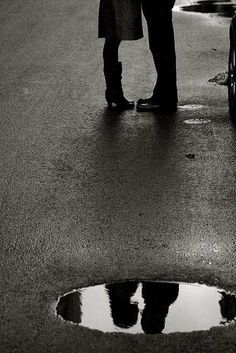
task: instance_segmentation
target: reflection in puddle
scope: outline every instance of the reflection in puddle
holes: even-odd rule
[[[200,104],[186,104],[184,105],[180,105],[178,108],[182,110],[194,111],[195,110],[200,110],[204,108],[205,108],[205,106]]]
[[[194,125],[198,125],[207,124],[211,122],[211,120],[207,119],[200,119],[194,118],[196,119],[188,119],[184,120],[184,123],[187,124]]]
[[[193,284],[182,284],[150,281],[152,282],[141,281],[143,282],[127,282],[95,286],[76,290],[66,294],[60,298],[56,308],[57,314],[63,319],[91,329],[96,329],[105,332],[143,333],[150,334],[178,332],[189,332],[199,330],[207,330],[215,326],[221,326],[235,321],[236,317],[236,297],[214,287],[209,287],[205,285]]]
[[[225,17],[231,17],[235,14],[236,8],[236,4],[234,3],[230,0],[223,0],[225,1],[219,0],[199,0],[190,5],[182,6],[180,9],[184,11],[195,12],[210,14],[212,13]]]

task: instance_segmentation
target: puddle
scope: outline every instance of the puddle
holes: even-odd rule
[[[205,108],[205,106],[200,104],[186,104],[184,105],[179,105],[179,107],[178,108],[182,110],[187,110],[191,111],[198,110]]]
[[[60,297],[56,307],[57,315],[63,319],[91,329],[96,329],[105,332],[120,332],[132,334],[142,333],[149,334],[180,332],[188,332],[202,330],[208,330],[213,327],[218,326],[225,326],[236,321],[236,297],[214,287],[209,287],[205,285],[196,284],[172,283],[151,281],[149,282],[145,281],[139,282],[133,281],[82,288],[68,293]]]
[[[236,11],[236,4],[230,0],[201,0],[197,1],[191,1],[190,5],[185,5],[180,7],[180,10],[185,11],[191,12],[195,12],[209,14],[215,14],[222,17],[229,17],[229,18],[233,17]]]
[[[220,85],[224,86],[228,86],[228,72],[223,72],[218,74],[214,77],[208,80],[208,82],[212,82],[217,84]]]
[[[211,123],[211,120],[207,119],[188,119],[184,120],[184,123],[187,124],[198,125]]]

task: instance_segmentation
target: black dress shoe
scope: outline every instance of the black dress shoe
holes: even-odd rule
[[[163,103],[153,97],[149,97],[151,98],[143,99],[138,99],[136,107],[137,111],[141,112],[154,111],[158,111],[168,113],[173,113],[177,111],[177,103],[175,102],[167,102]]]

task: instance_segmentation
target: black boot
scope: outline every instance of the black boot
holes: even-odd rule
[[[130,102],[124,97],[121,80],[122,80],[122,66],[121,62],[119,62],[115,65],[104,65],[104,73],[106,84],[106,86],[105,97],[108,104],[108,108],[112,108],[112,107],[114,103],[116,107],[121,110],[134,109],[134,102]]]

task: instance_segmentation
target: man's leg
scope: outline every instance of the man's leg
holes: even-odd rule
[[[147,22],[149,38],[149,44],[153,57],[157,73],[157,81],[151,99],[145,100],[139,100],[137,109],[144,108],[144,110],[151,110],[157,108],[156,105],[160,105],[163,109],[168,108],[171,110],[176,110],[178,98],[177,97],[176,72],[176,62],[175,47],[174,34],[172,20],[172,8],[174,1],[162,0],[142,0],[143,12]],[[152,108],[154,102],[156,107]]]

